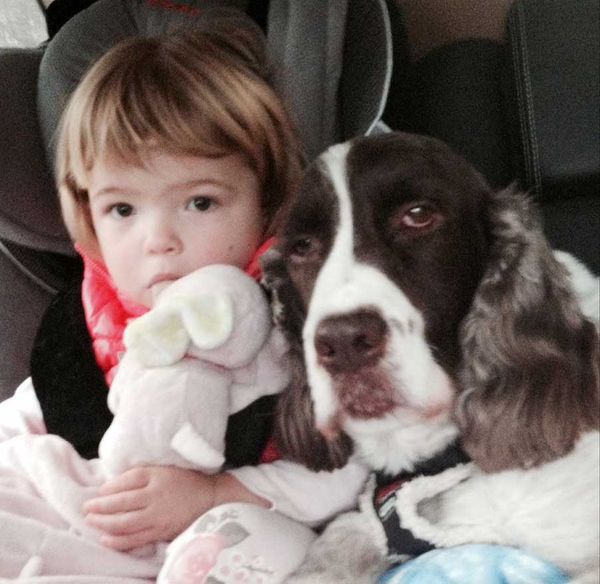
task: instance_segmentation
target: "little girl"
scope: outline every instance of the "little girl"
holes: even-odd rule
[[[219,23],[211,29],[161,38],[131,39],[115,47],[92,67],[72,96],[63,117],[57,148],[57,180],[65,222],[85,263],[82,299],[97,361],[109,384],[117,370],[125,324],[151,307],[154,295],[166,284],[210,264],[230,264],[256,275],[257,258],[267,246],[275,215],[297,183],[302,165],[296,138],[281,103],[266,80],[263,40],[253,29]],[[115,553],[174,538],[206,512],[224,504],[239,504],[200,519],[173,553],[201,556],[202,571],[220,570],[220,581],[257,571],[275,583],[289,567],[266,566],[251,545],[244,554],[229,554],[252,530],[238,518],[248,509],[258,532],[265,517],[277,517],[267,530],[267,541],[297,524],[316,525],[354,504],[367,472],[354,462],[339,471],[315,473],[289,461],[277,460],[253,466],[244,466],[213,475],[169,466],[137,466],[106,482],[84,506],[87,523],[104,534],[100,541]],[[41,408],[30,379],[21,384],[14,397],[0,405],[0,440],[8,441],[24,434],[44,434],[48,399]],[[20,564],[19,553],[4,562],[0,551],[0,576],[10,577],[32,575],[69,575],[68,569],[58,561],[31,568]],[[68,527],[53,525],[64,545],[61,557],[77,555]],[[115,559],[109,574],[79,561],[77,574],[115,576]],[[271,553],[300,560],[303,553],[269,544]],[[172,573],[187,573],[189,565],[174,559],[169,568]],[[4,524],[16,513],[0,502],[0,521]],[[81,425],[94,425],[94,411],[88,408]],[[21,540],[17,529],[12,531],[11,549],[17,549]],[[22,537],[22,546],[31,549],[32,533]],[[248,425],[248,433],[265,420],[257,418]],[[122,578],[149,573],[137,568]]]

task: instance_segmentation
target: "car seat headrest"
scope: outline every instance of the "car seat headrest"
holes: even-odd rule
[[[236,18],[241,26],[258,26],[244,11],[252,8],[252,0],[98,0],[66,22],[47,45],[37,70],[41,49],[30,55],[6,54],[0,62],[0,72],[7,70],[2,79],[14,79],[16,85],[0,88],[0,102],[15,111],[5,111],[0,140],[0,176],[7,178],[0,186],[0,236],[19,244],[61,253],[72,253],[72,247],[60,217],[52,175],[57,126],[69,96],[83,75],[98,58],[119,41],[135,35],[152,36],[182,28],[210,27],[215,18]],[[314,158],[332,143],[370,132],[380,118],[387,97],[392,65],[390,23],[385,0],[270,0],[267,32],[275,89],[284,97],[309,157]],[[26,59],[28,67],[16,63]],[[37,94],[34,90],[37,71]]]
[[[314,158],[333,143],[371,132],[381,117],[387,98],[392,70],[392,40],[390,20],[385,0],[353,0],[330,2],[319,0],[272,0],[269,9],[268,36],[274,64],[275,84],[287,102],[309,157]]]
[[[153,36],[184,28],[204,28],[217,18],[236,18],[241,26],[257,26],[241,12],[229,8],[243,8],[246,1],[224,0],[180,0],[176,2],[160,0],[99,0],[76,15],[64,25],[48,45],[40,66],[38,81],[38,112],[40,127],[48,161],[52,166],[57,127],[68,98],[84,74],[97,59],[118,42],[133,36]]]

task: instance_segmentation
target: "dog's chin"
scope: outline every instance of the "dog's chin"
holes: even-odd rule
[[[412,403],[403,397],[383,368],[374,367],[354,372],[335,374],[331,376],[332,388],[336,396],[337,408],[334,414],[330,416],[326,423],[320,426],[319,430],[326,439],[332,440],[338,437],[341,431],[350,429],[371,432],[371,430],[384,431],[389,427],[393,428],[400,424],[406,427],[428,423],[446,423],[450,418],[451,400],[441,398],[431,403]]]
[[[336,394],[340,408],[345,415],[351,418],[368,420],[382,418],[402,404],[398,395],[390,381],[389,376],[380,367],[372,367],[353,372],[332,375],[333,389]]]

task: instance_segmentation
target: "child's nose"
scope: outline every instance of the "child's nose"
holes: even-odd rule
[[[174,227],[167,224],[155,225],[150,228],[146,238],[146,252],[153,254],[176,254],[181,252],[182,248],[182,243],[177,231]]]

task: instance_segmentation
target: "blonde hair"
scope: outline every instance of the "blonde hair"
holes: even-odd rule
[[[89,209],[89,200],[86,185],[95,160],[109,156],[128,163],[138,164],[149,149],[160,149],[170,154],[217,157],[236,153],[241,154],[258,177],[261,188],[263,210],[267,223],[265,236],[270,235],[275,214],[291,194],[302,172],[303,158],[298,139],[281,101],[268,82],[268,72],[263,36],[252,27],[240,27],[238,23],[216,22],[210,29],[181,32],[167,36],[150,38],[134,37],[118,44],[95,63],[72,94],[61,120],[57,144],[56,177],[63,217],[72,238],[88,252],[97,253],[97,243]]]

